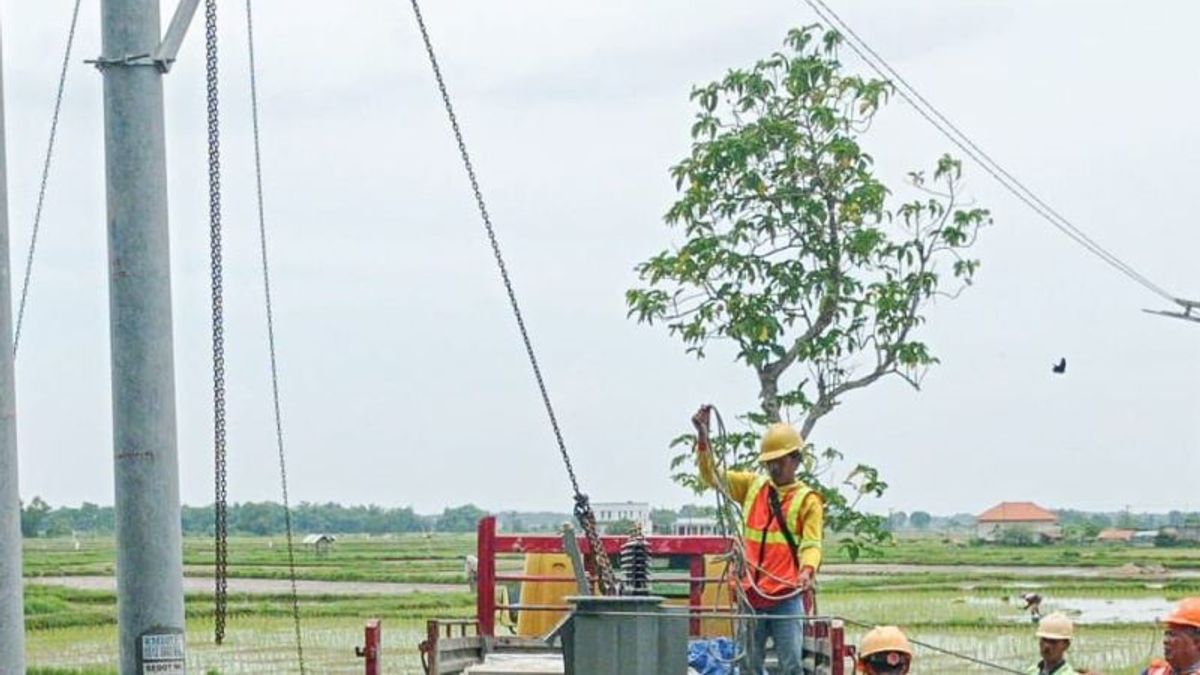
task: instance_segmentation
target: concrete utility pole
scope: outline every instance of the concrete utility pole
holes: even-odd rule
[[[165,61],[161,60],[159,0],[102,0],[102,56],[95,62],[103,75],[109,264],[110,315],[120,674],[185,673],[184,605],[174,377],[163,96]]]
[[[2,66],[0,66],[0,675],[22,675],[25,671],[22,560],[22,539],[20,525],[20,502],[19,498],[12,332],[8,212]]]

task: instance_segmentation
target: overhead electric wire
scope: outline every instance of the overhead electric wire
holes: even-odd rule
[[[1182,304],[1181,299],[1154,282],[1102,246],[1070,221],[1055,210],[983,150],[938,110],[822,0],[804,0],[828,27],[842,34],[847,45],[877,74],[894,85],[896,93],[920,115],[982,168],[1007,190],[1062,233],[1129,278],[1153,293],[1175,304]]]
[[[297,577],[294,544],[294,530],[290,502],[280,398],[276,337],[269,267],[267,228],[266,230],[261,146],[252,0],[246,0],[245,7],[246,13],[248,56],[257,212],[266,323],[267,331],[275,432],[283,502],[290,588],[290,601],[298,663],[302,675],[307,671],[304,654],[297,584]]]
[[[74,4],[65,48],[59,75],[56,95],[42,170],[29,246],[25,263],[22,286],[13,336],[12,350],[14,358],[17,352],[27,305],[34,257],[48,184],[68,70],[75,36],[81,1],[76,0]]]

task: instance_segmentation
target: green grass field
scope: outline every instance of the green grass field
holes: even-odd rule
[[[1081,626],[1073,649],[1074,663],[1115,675],[1136,673],[1161,647],[1153,619],[1178,598],[1200,594],[1200,549],[1157,549],[1054,546],[1033,548],[972,547],[928,539],[900,542],[851,567],[833,550],[820,589],[820,612],[868,624],[897,623],[920,641],[1020,669],[1036,660],[1036,639],[1016,599],[1025,590],[1036,590],[1045,598],[1044,609],[1073,612]],[[333,593],[300,596],[305,658],[311,672],[357,673],[363,668],[352,649],[361,643],[363,622],[372,616],[383,619],[387,672],[421,672],[415,646],[423,636],[425,618],[471,616],[475,601],[464,585],[462,556],[474,549],[473,537],[462,535],[411,536],[388,538],[342,538],[327,556],[300,549],[296,553],[297,574],[302,580],[463,584],[460,591],[400,593],[396,595]],[[115,598],[112,592],[30,584],[25,591],[30,673],[110,673],[115,659]],[[229,638],[221,648],[211,644],[213,599],[206,592],[187,595],[189,672],[250,673],[297,672],[290,598],[282,593],[230,595]],[[33,540],[26,543],[26,576],[112,576],[115,556],[111,539],[82,540],[77,551],[70,540]],[[287,577],[287,552],[281,538],[239,538],[231,541],[230,569],[236,577],[278,579]],[[996,671],[958,661],[929,649],[918,648],[915,673],[983,673]],[[185,563],[188,575],[211,575],[212,542],[189,539],[185,544]],[[1163,566],[1184,575],[1167,578],[1130,572],[1130,564]],[[510,570],[520,566],[520,559],[508,559],[502,565]],[[849,635],[855,641],[863,629],[851,625]]]

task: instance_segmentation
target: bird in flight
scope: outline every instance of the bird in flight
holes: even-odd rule
[[[1058,363],[1052,366],[1052,371],[1057,374],[1061,374],[1065,373],[1066,367],[1066,359],[1062,358]]]

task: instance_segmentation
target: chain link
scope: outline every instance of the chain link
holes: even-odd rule
[[[30,285],[33,262],[38,237],[54,150],[60,113],[64,94],[66,79],[75,36],[81,1],[76,0],[74,4],[68,36],[60,71],[46,152],[44,159],[29,247],[27,254],[20,298],[13,337],[12,350],[15,359],[22,330]]]
[[[246,7],[252,123],[258,217],[261,259],[270,362],[275,427],[284,511],[293,621],[294,625],[298,664],[302,675],[306,673],[297,587],[292,516],[290,506],[282,424],[272,299],[269,270],[263,187],[253,23],[252,0],[246,0]]]
[[[215,643],[220,644],[224,641],[227,613],[227,566],[228,562],[225,379],[223,309],[223,270],[220,173],[220,145],[216,0],[206,0],[206,77],[211,278],[214,429],[215,500],[214,504],[215,526]]]
[[[472,162],[425,24],[418,0],[410,0],[411,4],[462,161],[497,265],[545,408],[574,494],[575,503],[574,514],[584,532],[596,562],[601,592],[607,594],[615,591],[616,585],[611,563],[605,552],[597,531],[595,519],[587,495],[581,492],[524,320],[516,296]]]

